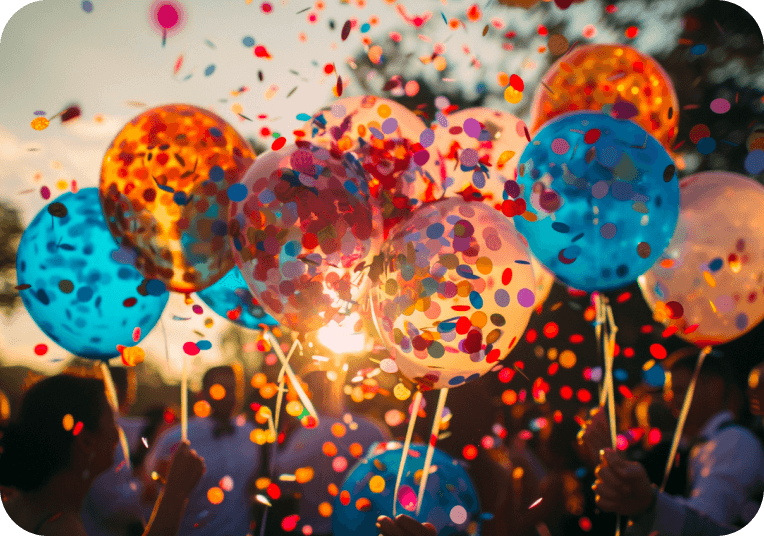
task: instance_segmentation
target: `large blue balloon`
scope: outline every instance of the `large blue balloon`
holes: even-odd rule
[[[260,325],[274,326],[278,325],[277,321],[264,311],[250,291],[238,267],[234,267],[222,278],[211,286],[196,294],[217,314],[232,321],[241,326],[251,329],[258,329]]]
[[[39,327],[56,343],[79,357],[106,360],[120,355],[116,345],[132,346],[136,344],[133,338],[134,328],[140,328],[141,338],[146,336],[158,321],[169,297],[164,284],[155,280],[147,281],[130,263],[134,256],[118,247],[107,227],[102,212],[97,188],[85,188],[76,193],[65,193],[39,212],[22,235],[17,254],[17,276],[19,285],[31,285],[20,292],[25,307]]]
[[[620,288],[634,281],[654,264],[668,244],[676,226],[679,209],[679,186],[674,163],[660,143],[635,123],[600,113],[581,112],[564,115],[546,125],[526,147],[519,161],[517,175],[519,190],[510,180],[505,186],[505,195],[521,195],[527,205],[527,210],[537,216],[537,222],[515,215],[514,222],[519,232],[528,240],[531,251],[558,279],[572,287],[589,292]]]
[[[404,469],[404,474],[398,494],[399,500],[396,513],[409,515],[421,522],[430,522],[436,527],[439,536],[479,533],[480,507],[475,488],[466,471],[458,461],[435,448],[430,474],[428,478],[420,515],[415,515],[419,479],[414,477],[423,470],[427,447],[423,445],[411,445]],[[394,487],[401,458],[402,448],[400,443],[374,444],[370,449],[371,455],[357,464],[348,476],[334,504],[332,519],[332,531],[335,536],[355,536],[379,533],[375,525],[379,515],[392,516]],[[384,480],[384,488],[380,492],[381,481],[377,476]]]

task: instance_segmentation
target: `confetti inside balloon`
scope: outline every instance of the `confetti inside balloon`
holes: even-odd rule
[[[526,328],[535,302],[534,277],[527,245],[509,220],[492,208],[480,202],[466,202],[460,198],[451,198],[429,204],[415,211],[410,219],[394,228],[382,251],[385,264],[374,273],[376,284],[372,292],[372,304],[378,330],[401,374],[425,390],[459,386],[486,373],[510,352]]]
[[[213,285],[198,292],[198,297],[217,314],[241,326],[251,329],[261,329],[261,325],[274,326],[279,325],[262,307],[250,291],[238,267],[235,267]]]
[[[37,214],[23,234],[18,248],[16,264],[19,285],[31,285],[20,293],[25,307],[40,328],[59,345],[79,357],[104,360],[119,356],[118,345],[132,347],[157,324],[170,295],[159,282],[148,282],[133,266],[114,260],[118,247],[107,227],[99,204],[97,188],[85,188],[76,193],[63,194]]]
[[[233,268],[228,235],[227,213],[230,197],[236,193],[237,183],[254,159],[254,154],[246,141],[223,119],[207,111],[189,105],[169,105],[152,109],[136,117],[122,129],[106,152],[102,165],[100,188],[103,210],[112,234],[125,247],[134,248],[138,255],[136,266],[146,277],[163,281],[170,290],[188,293],[208,287]]]
[[[433,456],[431,469],[419,515],[415,514],[420,475],[423,468],[427,446],[415,444],[411,445],[403,471],[403,477],[397,498],[393,498],[397,472],[400,464],[402,449],[399,443],[391,443],[372,445],[371,455],[355,466],[345,481],[334,503],[332,518],[332,532],[337,536],[346,536],[379,533],[375,526],[377,518],[382,515],[392,516],[394,500],[398,501],[397,511],[413,517],[419,521],[433,523],[439,535],[479,534],[480,506],[475,488],[466,470],[459,462],[436,448]]]
[[[764,259],[761,254],[764,249],[764,186],[754,180],[734,173],[711,171],[696,174],[681,180],[681,208],[676,231],[668,247],[655,265],[639,279],[640,288],[656,320],[677,328],[676,335],[701,347],[726,343],[744,335],[764,319]]]
[[[576,47],[554,63],[543,77],[536,91],[531,111],[531,131],[537,133],[545,123],[564,113],[587,110],[596,111],[608,109],[615,117],[633,120],[653,136],[666,148],[670,148],[677,134],[679,119],[679,103],[671,79],[655,59],[628,46],[615,44],[596,44]]]
[[[526,148],[519,162],[517,184],[522,191],[518,199],[527,211],[513,218],[518,230],[527,239],[534,256],[564,284],[586,292],[619,288],[632,282],[651,267],[669,243],[676,224],[679,210],[679,189],[675,166],[663,146],[634,122],[616,119],[601,113],[580,112],[564,115],[547,124]]]
[[[433,156],[420,141],[432,133],[416,114],[392,100],[371,96],[341,98],[312,116],[311,122],[303,129],[311,143],[326,148],[336,147],[339,151],[351,151],[362,164],[369,177],[369,187],[371,198],[381,209],[386,236],[392,226],[408,217],[412,210],[423,201],[432,200],[440,196],[441,190],[433,175],[426,173],[423,166]]]
[[[448,126],[435,129],[435,142],[430,149],[431,159],[426,168],[441,181],[450,197],[462,193],[476,199],[483,199],[492,206],[500,205],[504,199],[504,184],[509,180],[514,180],[518,160],[528,142],[528,130],[524,122],[510,114],[485,108],[468,108],[446,116]]]
[[[238,186],[242,189],[231,206],[230,226],[234,244],[234,259],[250,289],[266,310],[281,324],[302,333],[312,332],[335,319],[339,321],[362,301],[368,286],[367,272],[381,244],[381,218],[378,211],[368,201],[368,180],[360,163],[349,153],[334,153],[305,141],[259,157]]]

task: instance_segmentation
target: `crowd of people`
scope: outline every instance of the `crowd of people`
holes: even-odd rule
[[[262,440],[263,406],[255,401],[244,408],[245,377],[240,366],[233,364],[207,370],[197,400],[207,410],[189,419],[185,441],[175,413],[164,407],[152,408],[139,417],[132,414],[136,383],[132,369],[112,368],[119,403],[116,409],[109,403],[102,379],[66,373],[41,380],[27,390],[13,419],[2,427],[0,462],[0,493],[7,513],[19,527],[38,535],[110,536],[167,535],[263,536],[296,533],[281,520],[295,514],[314,536],[332,535],[331,503],[354,461],[375,444],[401,438],[399,431],[346,404],[344,372],[327,379],[326,371],[309,364],[298,373],[319,417],[315,427],[284,413],[277,430],[268,423],[277,441]],[[480,533],[487,536],[613,534],[618,521],[625,535],[717,536],[734,532],[756,516],[764,491],[764,362],[751,370],[746,391],[737,384],[724,355],[708,354],[700,370],[678,450],[667,479],[665,472],[675,425],[696,370],[698,350],[686,349],[666,358],[667,380],[662,392],[636,387],[634,397],[619,404],[618,445],[613,450],[607,410],[598,408],[576,415],[546,415],[533,402],[509,407],[494,404],[481,379],[449,392],[448,405],[452,414],[437,448],[462,461],[464,444],[483,445],[465,464],[476,487],[483,513]],[[435,527],[402,515],[378,518],[379,533],[385,536],[435,536]],[[129,446],[129,460],[119,446],[121,433]],[[286,401],[296,399],[288,389]],[[279,481],[284,473],[296,477]]]

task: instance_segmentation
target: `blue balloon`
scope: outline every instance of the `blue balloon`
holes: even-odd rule
[[[238,267],[234,267],[222,278],[214,284],[197,293],[201,300],[211,308],[217,314],[241,326],[251,329],[258,329],[261,324],[269,326],[278,326],[277,321],[264,311],[250,291]]]
[[[436,528],[439,536],[462,534],[477,534],[481,520],[479,500],[471,479],[460,462],[435,448],[431,466],[437,469],[429,475],[420,514],[416,517],[414,504],[420,487],[414,477],[415,473],[423,469],[427,447],[423,445],[411,445],[398,495],[399,501],[395,513],[408,515],[422,522],[431,522]],[[379,515],[392,516],[394,489],[402,452],[401,443],[374,444],[369,450],[372,454],[358,463],[349,474],[335,502],[332,517],[332,531],[335,536],[355,536],[379,533],[375,525]],[[378,475],[384,480],[384,489],[378,492],[379,479],[371,480]],[[347,505],[343,504],[342,495],[349,492],[350,499]],[[375,490],[370,489],[370,481]]]
[[[148,334],[158,321],[169,297],[168,291],[158,292],[152,284],[153,295],[146,289],[149,284],[136,268],[126,262],[130,258],[121,254],[117,244],[107,228],[101,207],[97,188],[88,188],[62,195],[37,214],[22,236],[18,249],[16,261],[18,284],[31,286],[20,291],[24,305],[35,322],[53,341],[77,356],[104,361],[120,355],[116,345],[132,346],[136,344],[133,338],[134,327],[140,328],[142,337]]]
[[[564,115],[548,123],[525,148],[518,165],[517,180],[528,211],[536,215],[538,221],[529,221],[520,215],[513,218],[516,228],[527,239],[531,250],[538,260],[567,285],[587,292],[620,288],[634,281],[657,261],[672,237],[679,214],[679,185],[674,164],[666,151],[657,140],[636,124],[600,113],[578,112]]]

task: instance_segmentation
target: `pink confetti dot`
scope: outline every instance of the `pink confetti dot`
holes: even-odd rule
[[[340,473],[346,470],[348,465],[347,459],[341,456],[338,456],[333,459],[332,463],[332,467],[334,471]]]
[[[570,148],[569,143],[565,139],[561,138],[557,138],[552,141],[551,146],[552,151],[558,155],[562,155],[568,152]]]
[[[136,327],[133,331],[132,338],[133,338],[133,342],[137,342],[140,340],[141,336],[141,329],[140,327]]]
[[[717,98],[711,102],[710,107],[713,112],[719,114],[723,114],[729,111],[732,105],[725,99],[721,98]]]
[[[195,314],[200,315],[203,313],[203,309],[200,305],[196,304],[194,306],[193,304],[192,310]]]

